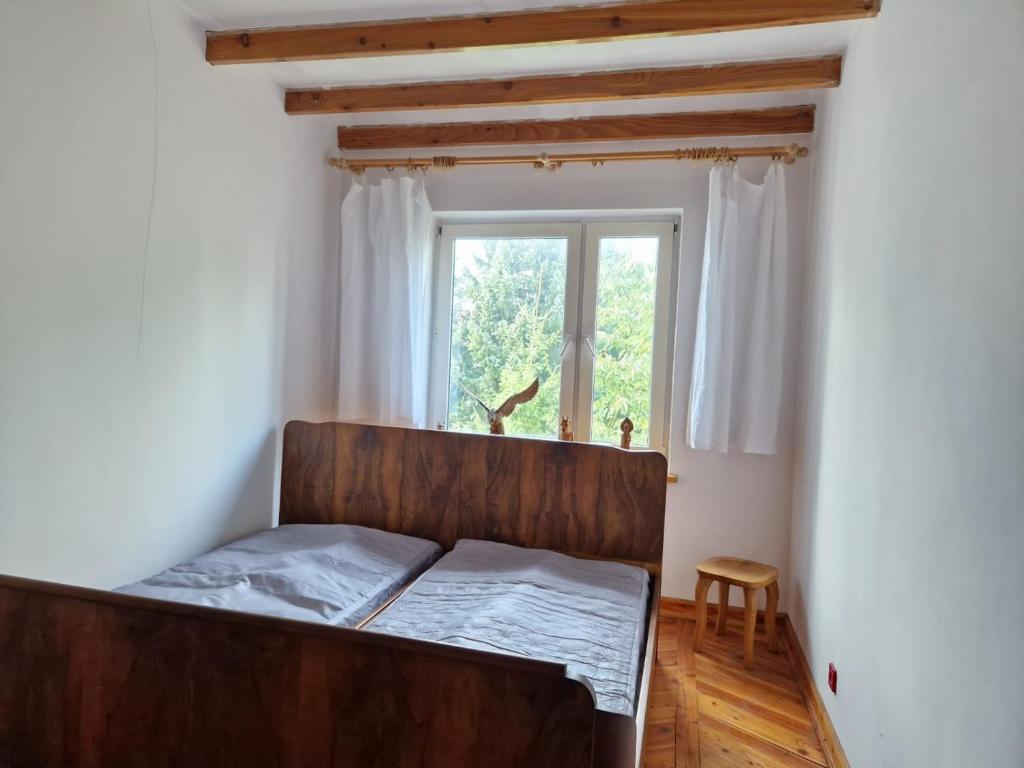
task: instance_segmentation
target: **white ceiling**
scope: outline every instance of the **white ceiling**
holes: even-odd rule
[[[217,70],[258,67],[284,88],[508,77],[535,74],[668,66],[842,53],[860,21],[854,21],[724,33],[599,43],[377,57],[342,60],[221,66]],[[414,17],[476,14],[563,5],[546,0],[341,0],[295,0],[286,4],[276,0],[183,0],[213,29],[347,22]],[[338,124],[416,123],[444,120],[519,119],[658,112],[693,109],[723,109],[817,102],[817,92],[781,93],[540,106],[396,113],[373,113],[335,116]],[[581,0],[573,5],[608,4],[602,0]]]

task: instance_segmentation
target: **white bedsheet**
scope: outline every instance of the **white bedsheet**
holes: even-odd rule
[[[637,681],[645,634],[650,575],[643,569],[615,562],[579,559],[544,550],[526,549],[488,541],[460,540],[452,551],[442,558],[367,626],[368,630],[565,663],[568,673],[587,677],[595,689],[598,709],[633,715]]]
[[[252,535],[173,567],[153,577],[122,587],[117,592],[259,614],[352,627],[370,614],[441,555],[441,547],[433,541],[352,525],[299,524],[283,526]]]

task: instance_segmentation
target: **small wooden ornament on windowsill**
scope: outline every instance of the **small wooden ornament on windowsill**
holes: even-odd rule
[[[631,442],[631,433],[634,428],[633,422],[627,417],[620,424],[621,437],[620,448],[629,450]]]
[[[559,440],[566,441],[573,441],[574,437],[573,433],[570,429],[570,421],[566,416],[560,419]]]

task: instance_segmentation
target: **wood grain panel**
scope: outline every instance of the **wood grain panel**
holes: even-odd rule
[[[499,144],[548,144],[572,142],[648,140],[705,137],[811,133],[814,127],[815,105],[803,105],[763,109],[580,118],[559,120],[472,122],[405,125],[338,127],[338,147],[344,150],[363,150],[393,148]]]
[[[324,522],[365,524],[431,539],[450,549],[458,538],[484,538],[516,545],[660,565],[663,542],[666,462],[662,454],[577,443],[340,423],[314,424],[291,422],[285,429],[280,518],[282,523]]]
[[[445,433],[423,430],[394,430],[357,424],[348,429],[290,421],[285,427],[280,515],[280,523],[318,523],[341,522],[379,528],[434,540],[450,546],[458,538],[457,509],[460,461],[458,444],[445,438]]]
[[[521,105],[795,90],[835,87],[841,81],[841,56],[735,63],[677,68],[648,69],[505,79],[288,90],[285,95],[286,113],[298,115]]]
[[[707,33],[866,18],[878,14],[879,0],[651,0],[608,5],[429,19],[417,19],[281,28],[207,32],[206,59],[213,64],[311,60],[450,51]]]
[[[593,696],[585,685],[564,677],[564,666],[375,634],[10,578],[0,576],[0,764],[6,768],[263,768],[357,768],[410,765],[432,768],[487,765],[501,768],[591,766],[594,720]]]

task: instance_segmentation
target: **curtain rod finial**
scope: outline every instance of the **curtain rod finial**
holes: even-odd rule
[[[784,159],[786,164],[794,164],[798,158],[804,158],[808,156],[810,150],[805,146],[801,146],[795,143],[788,146]]]

